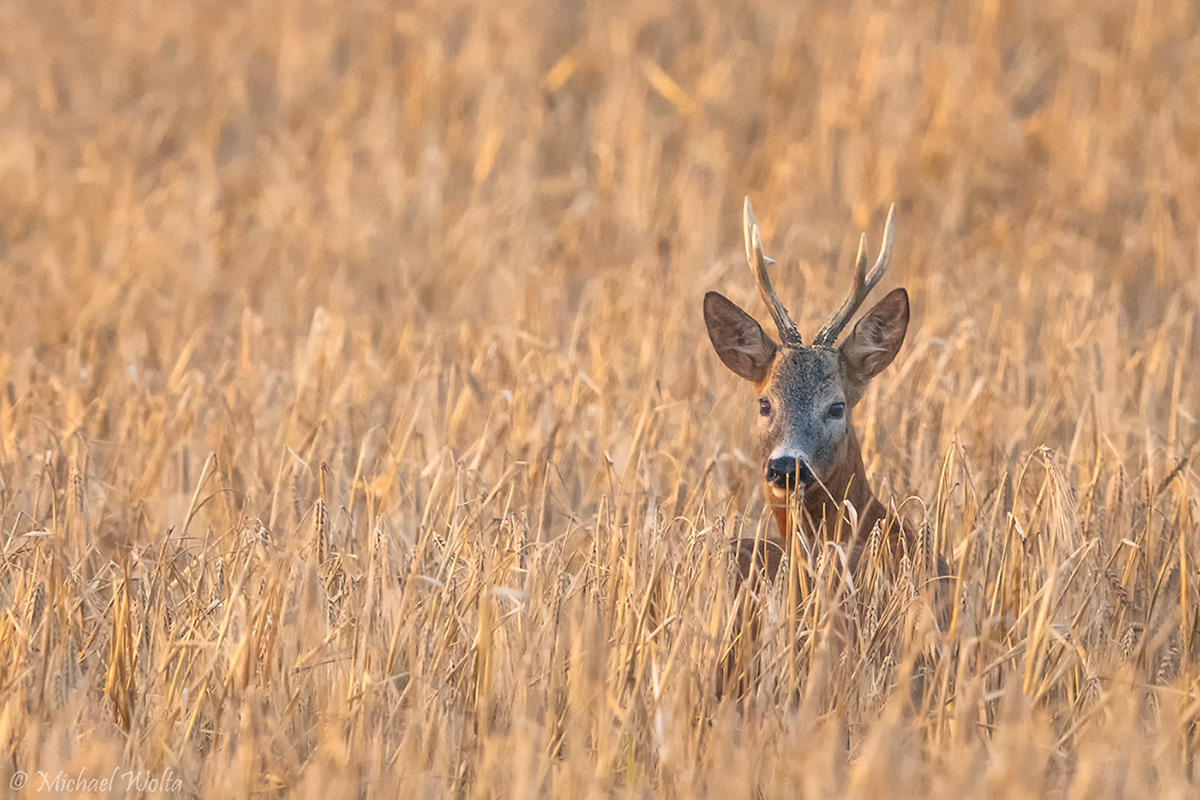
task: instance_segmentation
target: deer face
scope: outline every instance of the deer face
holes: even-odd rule
[[[758,416],[757,433],[764,478],[778,496],[795,489],[804,490],[816,482],[827,483],[845,461],[851,442],[852,411],[870,380],[892,362],[905,337],[910,312],[906,290],[898,288],[885,297],[856,325],[850,337],[840,346],[781,346],[770,338],[755,319],[722,295],[711,291],[704,299],[705,320],[712,344],[724,364],[755,387]]]
[[[707,293],[704,302],[705,323],[713,346],[724,365],[754,386],[757,395],[759,451],[766,481],[774,495],[785,498],[792,490],[805,490],[814,484],[828,484],[847,463],[850,447],[856,447],[851,426],[851,413],[870,380],[892,362],[904,340],[909,319],[908,296],[904,289],[893,290],[863,317],[840,347],[833,343],[885,271],[890,257],[893,211],[885,228],[885,245],[870,275],[866,274],[865,237],[860,245],[854,290],[842,308],[820,332],[810,347],[802,344],[798,330],[767,279],[766,268],[772,261],[763,256],[761,238],[747,199],[744,214],[747,257],[780,335],[780,344],[769,337],[755,319],[716,291]]]

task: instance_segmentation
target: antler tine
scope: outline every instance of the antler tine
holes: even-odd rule
[[[825,346],[832,345],[886,271],[890,262],[894,231],[895,203],[890,208],[885,225],[883,247],[875,263],[869,273],[866,272],[866,237],[864,233],[861,238],[856,264],[855,285],[849,297],[834,316],[820,331],[814,341],[814,345]]]
[[[746,197],[744,205],[744,234],[747,259],[763,299],[769,310],[777,328],[783,344],[797,346],[801,344],[801,338],[797,327],[786,308],[779,299],[771,284],[766,267],[776,262],[764,255],[761,234],[755,221],[749,197]]]

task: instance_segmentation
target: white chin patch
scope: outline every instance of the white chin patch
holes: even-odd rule
[[[772,484],[768,484],[768,488],[771,495],[775,500],[786,500],[789,498],[789,494],[788,490],[776,486]]]

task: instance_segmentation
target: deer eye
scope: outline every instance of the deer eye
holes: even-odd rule
[[[832,419],[840,419],[844,417],[845,411],[845,403],[840,401],[834,403],[829,407],[828,414]]]
[[[772,408],[770,400],[764,397],[759,399],[759,407],[760,415],[767,416],[771,414]]]

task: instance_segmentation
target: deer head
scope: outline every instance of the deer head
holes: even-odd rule
[[[907,291],[895,288],[863,316],[840,346],[836,340],[889,266],[893,236],[894,204],[888,214],[882,251],[871,270],[867,273],[866,236],[862,237],[857,257],[855,283],[847,300],[808,346],[803,344],[796,326],[770,283],[766,268],[774,262],[763,254],[762,240],[747,197],[744,208],[744,231],[748,263],[777,329],[780,341],[773,340],[754,318],[718,292],[707,292],[703,303],[708,334],[719,358],[729,369],[752,384],[757,394],[759,452],[769,490],[776,500],[818,488],[835,506],[841,503],[855,478],[867,502],[875,502],[866,484],[858,444],[852,428],[853,410],[869,382],[892,362],[904,340],[909,319]]]

